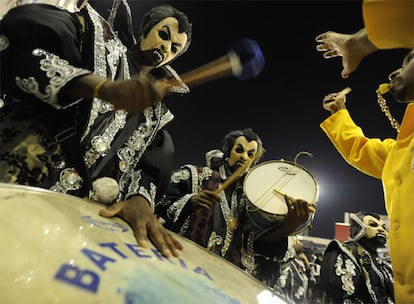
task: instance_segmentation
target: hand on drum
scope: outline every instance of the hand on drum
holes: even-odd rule
[[[150,239],[154,246],[166,257],[171,257],[171,255],[178,257],[179,253],[178,251],[183,249],[182,244],[171,235],[168,230],[164,228],[155,216],[152,211],[149,204],[145,198],[141,196],[135,196],[125,201],[118,202],[106,208],[100,210],[99,215],[108,218],[115,216],[118,216],[130,224],[133,229],[137,241],[139,245],[145,248],[148,248],[148,239]]]
[[[191,198],[192,203],[196,206],[193,207],[197,207],[199,206],[207,208],[209,210],[217,202],[221,201],[220,197],[216,192],[208,190],[202,190],[202,191],[195,195]]]

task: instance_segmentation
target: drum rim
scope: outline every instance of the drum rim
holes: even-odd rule
[[[308,202],[315,205],[316,207],[318,200],[319,202],[319,186],[316,179],[315,175],[313,174],[307,169],[301,165],[298,164],[294,162],[281,159],[282,160],[271,160],[262,162],[249,169],[249,170],[245,176],[243,182],[243,190],[244,194],[249,201],[250,203],[250,200],[245,192],[246,182],[247,184],[248,177],[255,169],[260,167],[263,165],[271,163],[286,163],[297,167],[301,169],[307,173],[313,180],[315,184],[316,191],[313,199],[312,202]],[[255,205],[251,202],[251,204]]]

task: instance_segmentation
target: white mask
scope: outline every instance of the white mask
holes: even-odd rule
[[[154,25],[148,33],[146,37],[141,36],[140,47],[141,52],[150,54],[153,61],[154,67],[158,67],[162,65],[166,64],[176,58],[181,51],[185,48],[188,38],[186,32],[179,33],[179,21],[173,17],[167,17]]]

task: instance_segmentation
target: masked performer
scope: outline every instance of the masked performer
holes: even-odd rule
[[[250,219],[247,212],[248,201],[243,192],[243,177],[232,182],[223,191],[215,192],[220,186],[233,179],[235,171],[245,172],[260,159],[264,151],[261,140],[258,135],[249,129],[231,131],[224,137],[222,150],[213,150],[206,153],[207,166],[186,165],[174,172],[171,178],[171,184],[166,196],[156,205],[156,212],[166,227],[186,237],[222,257],[251,274],[271,287],[275,284],[279,271],[279,261],[284,257],[287,247],[287,238],[297,227],[305,222],[309,215],[308,205],[306,201],[285,196],[286,201],[290,208],[283,224],[267,229],[262,229],[256,226]]]
[[[1,181],[41,187],[64,193],[81,196],[90,195],[99,201],[106,203],[121,202],[122,208],[113,211],[132,225],[139,243],[146,244],[147,237],[146,228],[154,233],[149,236],[161,252],[169,255],[168,247],[175,252],[175,243],[154,217],[150,207],[158,188],[168,176],[162,175],[170,169],[161,168],[160,158],[166,160],[167,165],[172,152],[170,136],[161,129],[173,116],[160,101],[165,92],[165,82],[157,82],[149,73],[152,69],[164,66],[187,49],[191,40],[191,25],[185,15],[170,6],[163,6],[149,12],[143,23],[143,33],[136,47],[130,51],[121,43],[109,24],[90,5],[83,3],[80,9],[73,5],[70,10],[44,4],[25,4],[11,9],[1,20],[0,46],[2,67],[1,72],[1,87],[5,105],[1,110],[1,162],[0,173]],[[101,193],[97,190],[106,186],[101,183],[96,186],[97,193],[92,190],[92,183],[104,172],[110,182],[109,193]],[[102,215],[111,216],[111,212],[104,210]],[[166,153],[165,158],[157,153]],[[138,218],[137,209],[142,210]]]
[[[155,201],[159,200],[164,188],[168,184],[174,147],[168,131],[164,127],[173,119],[173,115],[163,102],[144,109],[142,114],[129,115],[123,110],[113,111],[109,103],[98,100],[93,104],[92,117],[89,127],[90,131],[83,139],[82,146],[85,153],[84,158],[90,171],[93,182],[91,198],[111,205],[106,209],[101,211],[101,215],[109,217],[120,215],[134,226],[134,219],[129,217],[130,213],[144,215],[135,206],[145,204],[154,209]],[[127,53],[129,60],[131,73],[142,75],[149,74],[153,77],[174,77],[180,81],[178,76],[168,63],[186,51],[191,41],[191,25],[183,13],[168,5],[154,7],[149,13],[145,15],[141,27],[141,34],[136,45]],[[175,87],[169,87],[170,91],[184,93],[188,92],[188,87],[181,83]],[[153,225],[160,225],[151,215],[150,219]],[[136,224],[142,228],[146,221]],[[112,192],[108,191],[109,187],[115,190]]]
[[[321,270],[320,283],[321,288],[332,298],[332,303],[394,303],[393,280],[393,276],[390,261],[384,258],[380,254],[380,250],[386,248],[388,233],[384,222],[378,214],[361,212],[356,214],[351,214],[350,229],[350,239],[343,243],[335,240],[330,243],[325,251]]]

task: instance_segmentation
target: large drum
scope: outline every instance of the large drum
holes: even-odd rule
[[[260,228],[265,229],[277,226],[282,224],[288,211],[284,196],[286,194],[296,199],[304,199],[314,208],[318,199],[318,186],[315,177],[307,170],[296,163],[283,160],[274,160],[261,163],[250,170],[244,180],[244,192],[249,201],[248,214],[252,221]],[[297,234],[307,229],[312,223],[315,213],[311,212],[307,220],[303,225],[299,226],[293,234]]]
[[[285,303],[282,299],[272,293],[262,284],[233,265],[184,238],[174,235],[182,242],[184,249],[179,258],[165,258],[153,247],[146,250],[137,244],[130,227],[127,223],[118,218],[107,219],[99,216],[98,212],[103,206],[85,200],[36,188],[4,184],[0,184],[0,213],[2,217],[0,224],[1,241],[0,246],[1,258],[0,265],[0,303],[112,303],[138,303],[142,304],[177,303]]]

